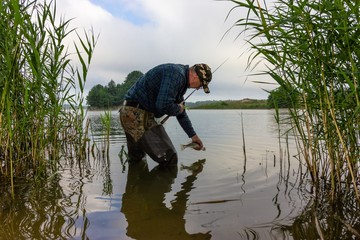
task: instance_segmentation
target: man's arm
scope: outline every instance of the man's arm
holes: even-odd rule
[[[195,130],[194,130],[191,122],[186,112],[187,111],[183,111],[182,113],[176,116],[177,119],[180,125],[188,136],[190,138],[194,137],[196,134]]]

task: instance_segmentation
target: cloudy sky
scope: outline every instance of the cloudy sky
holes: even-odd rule
[[[86,93],[96,84],[107,85],[109,81],[113,80],[117,83],[122,83],[128,74],[134,70],[138,70],[144,73],[154,66],[168,62],[192,65],[196,63],[206,63],[214,70],[221,64],[226,61],[215,73],[210,87],[211,93],[206,95],[202,90],[192,95],[190,101],[240,99],[247,98],[266,99],[268,95],[263,89],[270,90],[277,86],[268,84],[264,85],[253,82],[257,81],[272,82],[267,76],[246,78],[250,71],[246,72],[247,58],[249,54],[249,46],[245,44],[243,35],[237,37],[241,29],[233,28],[226,34],[235,21],[246,15],[238,9],[234,11],[226,21],[229,11],[236,5],[229,1],[203,0],[78,0],[57,0],[58,14],[67,19],[74,18],[71,23],[71,27],[77,27],[78,31],[87,31],[92,28],[99,37],[92,62],[86,87]]]

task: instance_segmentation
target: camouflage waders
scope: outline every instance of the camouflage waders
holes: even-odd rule
[[[145,153],[149,155],[151,158],[162,166],[169,166],[176,165],[178,160],[176,150],[172,143],[163,126],[155,121],[154,114],[139,108],[128,106],[122,106],[120,110],[120,120],[126,135],[129,161],[131,163],[139,161],[145,157]]]

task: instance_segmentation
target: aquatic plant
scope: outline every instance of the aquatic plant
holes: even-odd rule
[[[360,205],[359,163],[360,159],[360,92],[359,81],[360,73],[359,69],[360,63],[360,24],[360,2],[348,0],[327,1],[291,0],[277,0],[273,2],[249,0],[230,0],[236,4],[229,14],[239,8],[246,9],[247,13],[245,17],[238,20],[232,29],[237,27],[241,28],[239,36],[244,35],[253,50],[248,60],[249,66],[258,66],[257,59],[261,56],[266,62],[267,69],[262,73],[270,76],[288,93],[291,104],[289,110],[292,117],[293,125],[297,132],[300,145],[300,152],[313,186],[315,196],[329,196],[334,203],[341,199],[345,188],[346,193],[354,197]],[[298,93],[296,97],[289,95],[294,92]]]
[[[96,41],[93,33],[84,33],[83,37],[74,29],[68,29],[70,21],[56,16],[56,5],[54,1],[50,3],[27,0],[4,0],[0,5],[0,177],[11,182],[12,188],[14,177],[31,177],[42,178],[48,176],[49,172],[58,170],[60,158],[74,159],[79,160],[83,158],[87,142],[83,126],[84,110],[82,106],[84,99],[83,95],[84,85],[86,81],[88,69]],[[65,39],[72,34],[77,36],[74,45],[74,53],[70,53],[65,44]],[[80,64],[79,68],[74,65],[71,59],[75,59]]]
[[[291,226],[281,226],[282,229],[288,228],[294,236],[301,238],[314,238],[325,239],[335,235],[341,239],[356,238],[360,236],[357,223],[359,218],[358,211],[360,204],[360,168],[360,89],[359,85],[360,47],[359,35],[360,31],[360,2],[348,0],[327,1],[291,0],[277,0],[272,2],[249,0],[240,1],[232,0],[236,5],[230,12],[238,8],[247,9],[247,15],[236,22],[234,27],[241,27],[241,35],[244,34],[253,51],[248,60],[248,68],[254,65],[260,55],[266,62],[267,69],[262,73],[270,76],[280,85],[290,104],[289,111],[297,139],[300,163],[306,166],[306,174],[300,173],[301,181],[300,187],[305,196],[308,192],[307,179],[310,179],[311,186],[310,190],[311,196],[307,208],[296,218]]]
[[[107,155],[107,158],[109,158],[110,137],[111,125],[112,116],[110,110],[104,112],[104,115],[100,114],[100,119],[102,124],[104,137],[103,141],[104,145],[104,147],[102,151],[104,154],[106,151]]]

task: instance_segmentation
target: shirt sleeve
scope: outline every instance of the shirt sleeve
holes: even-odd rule
[[[180,125],[188,136],[190,138],[197,134],[196,133],[193,128],[192,124],[185,110],[180,114],[176,116],[176,117]]]

